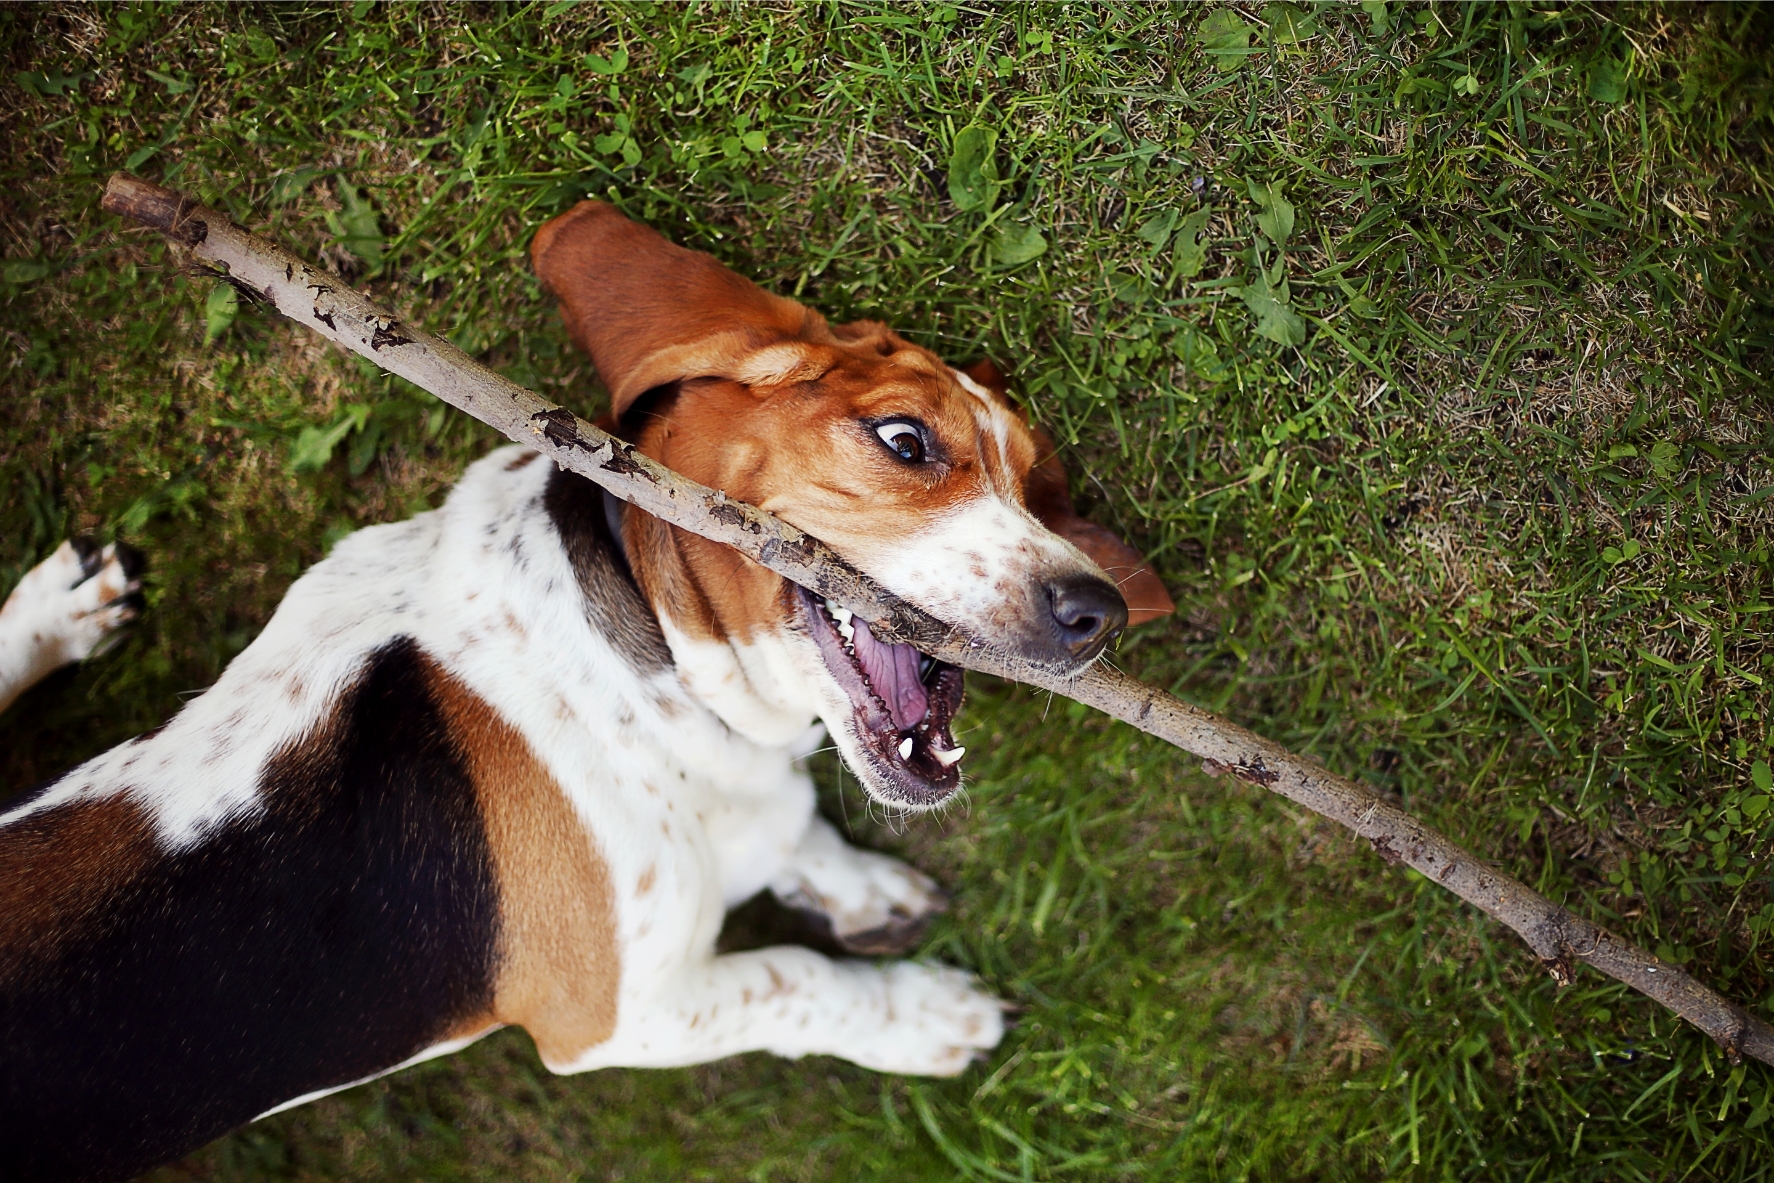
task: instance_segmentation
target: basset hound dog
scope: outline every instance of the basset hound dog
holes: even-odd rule
[[[349,535],[295,583],[259,637],[170,722],[0,805],[0,1179],[121,1179],[181,1155],[247,1121],[466,1045],[504,1024],[523,1026],[551,1071],[694,1064],[750,1050],[838,1056],[879,1071],[951,1076],[1001,1039],[1001,1003],[963,971],[913,960],[835,958],[793,945],[716,954],[724,912],[762,890],[824,917],[839,943],[858,953],[906,952],[944,898],[932,880],[898,860],[852,847],[816,812],[813,784],[798,763],[828,736],[869,795],[898,811],[938,808],[961,784],[961,670],[873,637],[867,623],[718,545],[663,525],[521,447],[503,447],[471,466],[440,509]],[[838,325],[589,200],[541,227],[531,248],[535,268],[610,391],[613,429],[671,469],[776,513],[827,542],[889,590],[1002,646],[1062,667],[1092,662],[1122,626],[1171,610],[1164,589],[1134,551],[1075,513],[1053,445],[1010,401],[990,364],[961,372],[877,322]],[[20,585],[0,619],[0,700],[86,649],[125,614],[133,576],[114,555],[66,550]]]

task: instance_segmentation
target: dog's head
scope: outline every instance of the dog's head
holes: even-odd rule
[[[962,372],[875,321],[835,326],[797,302],[767,293],[704,254],[677,247],[603,203],[586,201],[542,227],[531,246],[535,268],[609,388],[618,429],[647,454],[686,476],[774,512],[826,542],[888,590],[1006,650],[1063,672],[1091,662],[1120,628],[1173,610],[1170,598],[1134,550],[1075,513],[1052,442],[1006,399],[1003,381],[989,362]],[[629,511],[622,532],[636,578],[657,611],[684,680],[732,726],[761,740],[780,742],[816,711],[867,790],[879,800],[910,808],[934,807],[959,787],[959,751],[949,729],[962,692],[962,670],[873,638],[866,624],[725,548]]]

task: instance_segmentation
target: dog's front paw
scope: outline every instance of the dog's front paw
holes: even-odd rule
[[[951,967],[910,962],[899,962],[871,969],[882,975],[886,996],[886,1016],[859,1047],[838,1052],[858,1064],[878,1071],[925,1076],[954,1076],[964,1071],[976,1056],[997,1046],[1004,1033],[1004,1003],[984,991],[971,975]]]
[[[949,898],[934,880],[900,860],[867,852],[860,852],[866,861],[862,869],[867,882],[862,906],[830,914],[835,939],[848,953],[869,956],[889,956],[907,953],[920,943],[933,918],[949,909]]]
[[[782,903],[824,919],[836,943],[848,953],[865,956],[889,956],[907,953],[919,944],[932,918],[948,909],[949,899],[936,882],[899,859],[842,844],[830,850],[803,853],[789,874],[773,886]]]
[[[142,555],[123,543],[100,547],[90,539],[78,538],[64,544],[24,576],[5,604],[4,614],[35,651],[29,665],[43,672],[86,658],[116,639],[116,631],[140,612],[141,592]]]

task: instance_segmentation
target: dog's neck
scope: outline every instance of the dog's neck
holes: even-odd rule
[[[605,494],[605,510],[620,552],[659,623],[684,686],[733,731],[764,746],[777,747],[800,741],[817,719],[818,707],[790,641],[792,590],[785,581],[725,547],[671,527]]]

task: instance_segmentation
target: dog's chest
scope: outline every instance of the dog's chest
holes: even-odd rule
[[[765,887],[794,849],[812,814],[812,784],[794,765],[821,737],[810,711],[790,743],[758,743],[724,724],[676,665],[650,609],[629,579],[596,492],[582,482],[566,483],[540,463],[514,467],[495,456],[472,469],[450,501],[459,518],[444,524],[435,563],[450,586],[421,626],[429,648],[521,734],[561,789],[610,872],[623,947],[640,957],[675,958],[716,932],[725,908]]]
[[[581,684],[539,679],[528,693],[533,710],[511,713],[536,719],[533,744],[611,870],[625,946],[659,943],[662,953],[704,943],[718,927],[725,908],[762,889],[794,850],[811,814],[812,792],[808,778],[794,766],[795,757],[810,749],[822,732],[810,726],[801,744],[784,747],[760,746],[735,733],[679,686],[658,686],[617,706],[614,715],[600,715],[610,704]]]

